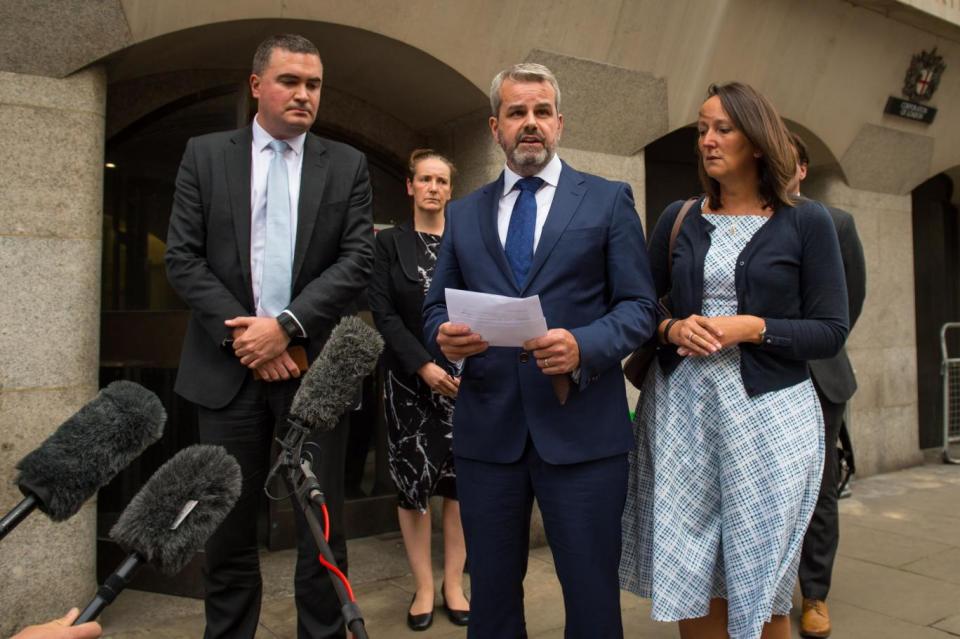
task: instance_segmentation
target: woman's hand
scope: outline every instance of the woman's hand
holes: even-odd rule
[[[448,374],[443,368],[432,362],[428,362],[418,369],[417,373],[430,388],[435,392],[450,397],[456,397],[459,388],[460,380]]]
[[[759,343],[761,332],[765,325],[764,319],[755,316],[747,315],[708,317],[692,315],[689,318],[676,322],[671,329],[669,335],[670,342],[678,346],[678,354],[682,356],[704,356],[712,354],[724,348],[742,343]]]
[[[669,343],[678,346],[678,354],[685,356],[708,356],[723,348],[720,339],[723,335],[722,331],[714,325],[717,318],[700,316],[695,314],[684,319],[674,322],[666,336]]]

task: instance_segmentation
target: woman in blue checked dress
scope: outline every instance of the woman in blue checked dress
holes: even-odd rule
[[[793,198],[797,161],[785,128],[771,103],[749,86],[735,83],[711,86],[698,118],[699,173],[706,195],[688,211],[669,257],[669,236],[682,203],[676,202],[663,213],[651,238],[650,258],[658,295],[668,294],[673,316],[660,322],[658,361],[648,374],[637,410],[636,435],[625,515],[620,584],[626,589],[652,599],[652,618],[662,621],[678,621],[682,638],[790,638],[789,614],[802,541],[817,498],[824,452],[822,415],[805,361],[833,356],[841,347],[847,335],[847,308],[843,270],[836,233],[826,210],[817,203]]]

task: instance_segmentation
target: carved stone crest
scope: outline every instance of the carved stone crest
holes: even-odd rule
[[[908,99],[916,101],[928,101],[937,89],[942,74],[946,67],[942,56],[938,55],[936,47],[931,51],[924,51],[913,56],[904,81],[902,92]]]

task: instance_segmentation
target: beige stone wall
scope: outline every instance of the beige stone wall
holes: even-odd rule
[[[836,174],[809,177],[805,184],[805,194],[853,214],[863,246],[867,270],[867,294],[862,314],[848,339],[847,348],[857,376],[858,390],[849,405],[849,422],[859,476],[864,476],[905,467],[922,461],[918,445],[917,384],[912,226],[910,197],[885,194],[849,188]]]
[[[0,506],[4,513],[22,499],[14,483],[14,465],[95,394],[98,382],[103,146],[105,103],[105,75],[99,70],[87,70],[62,80],[0,72],[0,131],[4,131],[5,152],[0,155],[0,172],[4,177],[4,195],[0,200],[0,381]],[[0,636],[9,636],[18,625],[62,615],[72,605],[83,605],[94,590],[96,506],[91,500],[68,522],[54,524],[37,511],[0,543],[0,567],[5,585],[0,589]]]
[[[955,0],[895,0],[900,4],[908,6],[924,13],[955,25],[960,26],[960,4]]]
[[[809,128],[822,139],[835,157],[841,158],[866,124],[934,138],[920,181],[960,163],[960,111],[944,107],[960,102],[960,83],[946,79],[960,67],[960,29],[946,13],[939,19],[935,0],[911,0],[910,12],[878,10],[876,1],[804,0],[674,0],[598,0],[589,4],[574,0],[554,0],[545,14],[543,5],[532,0],[485,0],[481,2],[436,2],[432,0],[274,0],[263,2],[198,3],[192,0],[120,0],[134,43],[199,25],[260,18],[319,21],[364,29],[406,43],[442,61],[485,93],[492,74],[538,50],[606,64],[667,81],[669,131],[694,121],[708,83],[736,79],[752,83],[774,101],[784,116]],[[882,114],[888,95],[898,95],[911,55],[935,45],[945,58],[947,74],[931,104],[941,107],[935,123],[929,126]],[[642,97],[621,111],[621,121],[648,117]],[[936,23],[936,30],[909,17],[922,12]],[[611,122],[597,122],[610,130]]]

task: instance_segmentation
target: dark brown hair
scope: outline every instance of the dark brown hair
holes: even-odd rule
[[[280,49],[294,53],[299,53],[320,56],[318,49],[311,41],[304,37],[296,34],[279,34],[268,37],[258,45],[253,58],[252,67],[252,73],[261,77],[268,64],[274,49]]]
[[[724,110],[735,128],[743,134],[761,155],[757,160],[759,197],[764,204],[774,210],[783,205],[793,205],[796,200],[789,192],[788,186],[796,175],[796,155],[788,132],[774,106],[760,93],[748,85],[736,81],[724,84],[711,84],[707,92],[707,99],[714,96],[718,97]],[[698,170],[702,187],[709,198],[709,206],[715,210],[722,208],[720,183],[706,173],[698,143],[697,148]]]
[[[791,140],[798,157],[798,164],[801,165],[809,166],[809,156],[807,146],[801,137],[794,132],[790,132]]]
[[[429,148],[422,148],[413,150],[410,155],[407,169],[409,174],[407,176],[410,181],[415,177],[417,164],[426,159],[436,159],[442,161],[449,167],[450,171],[451,181],[456,172],[456,168],[452,161],[441,153]]]

